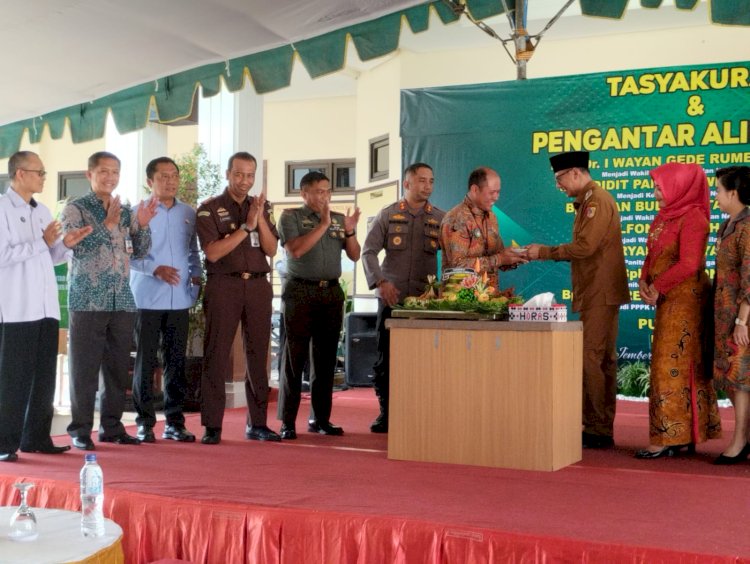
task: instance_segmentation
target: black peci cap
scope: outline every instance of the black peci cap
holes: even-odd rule
[[[553,171],[556,172],[572,168],[583,168],[588,170],[589,166],[589,152],[585,151],[574,151],[572,152],[560,153],[549,158]]]

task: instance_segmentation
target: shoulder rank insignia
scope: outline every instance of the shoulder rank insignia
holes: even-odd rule
[[[424,209],[425,213],[429,213],[428,214],[432,212],[432,207],[430,203],[428,201],[425,205]]]
[[[401,211],[405,211],[407,206],[405,200],[402,200],[398,202],[398,207]]]

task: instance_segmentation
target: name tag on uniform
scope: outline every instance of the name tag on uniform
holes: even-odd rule
[[[251,246],[254,247],[259,247],[260,245],[258,232],[253,231],[249,233]]]

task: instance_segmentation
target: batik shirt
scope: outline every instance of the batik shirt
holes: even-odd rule
[[[499,230],[498,220],[494,213],[482,210],[474,205],[467,195],[463,202],[446,213],[441,226],[440,244],[442,251],[442,261],[443,269],[450,268],[469,268],[474,269],[478,258],[480,272],[486,272],[490,277],[490,285],[497,287],[497,271],[500,267],[502,260],[499,254],[503,251],[504,245]]]
[[[119,225],[111,232],[104,224],[107,213],[101,200],[92,192],[67,204],[63,210],[61,220],[64,232],[89,225],[93,227],[93,232],[74,247],[69,278],[68,308],[72,311],[137,311],[129,283],[130,259],[146,258],[151,245],[151,234],[149,226],[141,229],[129,206],[123,205]]]

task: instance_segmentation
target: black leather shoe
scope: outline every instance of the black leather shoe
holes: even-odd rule
[[[695,446],[692,442],[687,444],[666,446],[657,451],[653,451],[646,449],[639,450],[635,454],[635,458],[642,459],[653,459],[663,457],[671,457],[678,456],[683,449],[687,449],[688,454],[695,454]]]
[[[82,450],[91,451],[95,450],[95,446],[90,436],[82,436],[78,437],[72,437],[72,445],[77,448]]]
[[[68,445],[60,446],[56,446],[51,443],[50,444],[38,447],[25,447],[23,446],[19,449],[23,452],[28,453],[55,454],[60,454],[70,450],[72,448]]]
[[[746,443],[742,450],[735,457],[731,457],[721,454],[718,458],[714,460],[714,465],[733,465],[743,461],[747,459],[750,454],[750,443]]]
[[[585,449],[605,449],[614,447],[614,441],[612,437],[604,435],[597,435],[583,432],[582,435],[582,447]]]
[[[274,442],[281,442],[281,437],[266,426],[247,426],[245,435],[247,439],[252,440]]]
[[[186,430],[184,427],[175,425],[167,425],[163,433],[162,438],[176,441],[181,442],[195,442],[196,438],[195,435]]]
[[[152,427],[143,425],[142,426],[138,426],[136,435],[137,439],[142,442],[149,443],[155,443],[156,439]]]
[[[329,422],[320,422],[310,420],[312,421],[308,421],[308,432],[316,433],[333,436],[339,436],[344,434],[344,431],[342,427],[332,424]]]
[[[114,436],[104,436],[100,434],[98,438],[99,442],[112,443],[120,445],[137,445],[141,444],[141,440],[135,437],[131,436],[126,433],[122,433],[122,434]]]
[[[287,440],[293,440],[297,439],[297,435],[295,427],[292,425],[282,424],[280,430],[280,435],[282,439]]]
[[[370,431],[373,433],[388,433],[388,420],[386,415],[384,418],[383,413],[376,418],[370,426]]]
[[[0,462],[14,462],[18,460],[18,457],[16,453],[0,453]]]
[[[205,433],[201,440],[202,444],[210,444],[212,445],[219,444],[221,440],[221,428],[216,428],[206,427]]]

